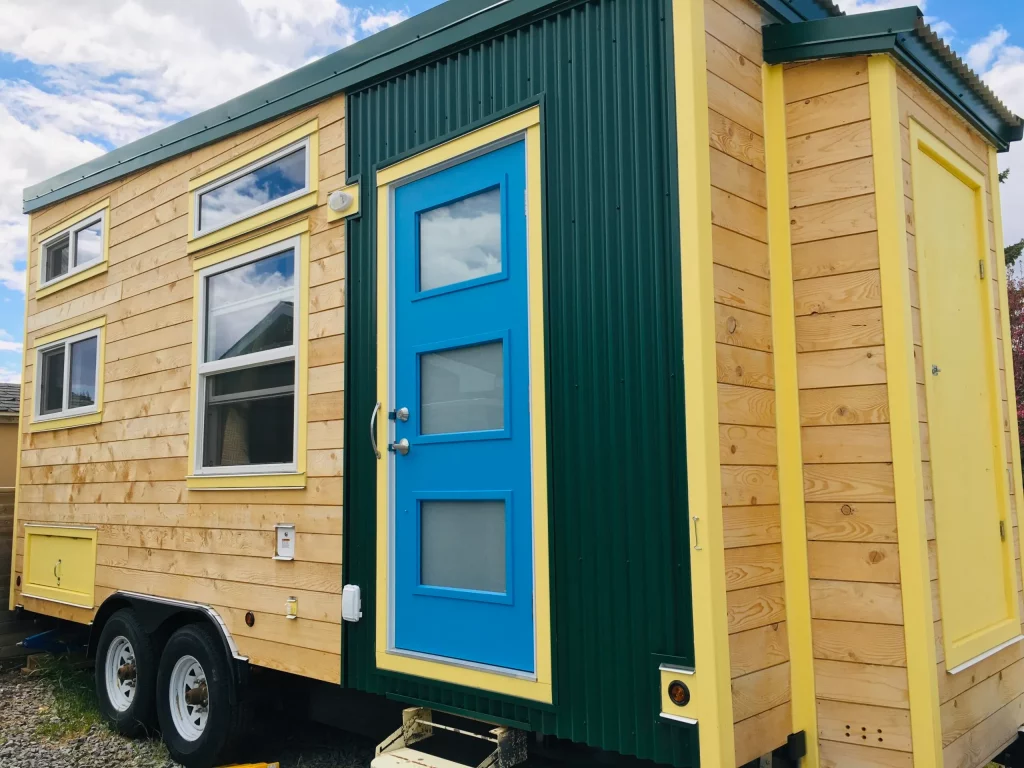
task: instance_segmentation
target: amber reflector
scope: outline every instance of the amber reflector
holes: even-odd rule
[[[690,692],[687,686],[682,682],[678,680],[673,680],[668,687],[668,692],[670,700],[676,705],[682,707],[687,705],[690,700]]]
[[[255,617],[253,612],[250,611],[245,614],[245,622],[248,627],[253,627],[255,622]]]

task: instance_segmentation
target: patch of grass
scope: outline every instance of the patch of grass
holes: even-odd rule
[[[84,668],[66,656],[50,656],[40,660],[35,674],[49,685],[55,697],[47,712],[42,712],[44,721],[37,728],[37,735],[50,739],[64,739],[84,735],[93,725],[103,723],[103,718],[98,706],[94,688],[94,681],[89,667]]]

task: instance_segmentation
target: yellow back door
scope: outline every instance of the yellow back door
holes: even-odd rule
[[[1017,636],[1020,628],[1015,587],[1013,549],[1008,510],[1008,489],[991,281],[989,269],[984,177],[923,131],[914,130],[913,171],[927,405],[938,558],[940,603],[947,669],[951,669]]]

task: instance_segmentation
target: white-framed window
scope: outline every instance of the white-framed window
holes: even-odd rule
[[[36,348],[35,421],[43,421],[94,413],[99,409],[101,329],[92,329]]]
[[[104,209],[47,238],[40,246],[40,264],[39,289],[50,285],[102,262],[104,258],[106,214]]]
[[[193,191],[193,238],[206,235],[240,221],[303,196],[311,191],[311,153],[310,136],[257,160],[230,174],[216,179]]]
[[[297,471],[299,343],[299,294],[301,259],[301,238],[295,237],[205,268],[199,275],[199,313],[197,359],[195,475],[265,474]]]

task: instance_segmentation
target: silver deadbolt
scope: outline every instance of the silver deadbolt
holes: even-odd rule
[[[933,365],[931,369],[931,372],[933,376],[938,376],[941,371],[941,370],[937,365]]]
[[[393,420],[405,422],[409,420],[409,408],[403,407],[398,409],[393,412],[392,416]]]
[[[401,455],[408,455],[410,448],[410,444],[407,438],[402,438],[402,439],[392,444],[390,447],[392,451]]]

